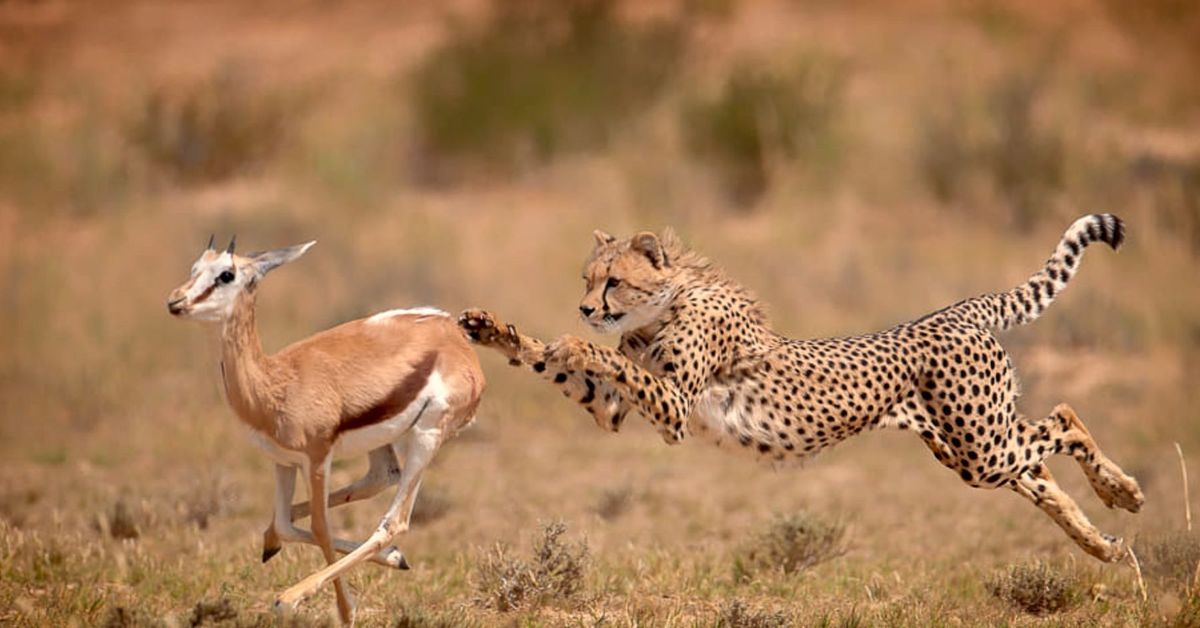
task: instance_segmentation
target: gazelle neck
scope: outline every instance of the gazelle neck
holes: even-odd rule
[[[276,405],[270,380],[268,360],[263,353],[255,319],[256,288],[252,284],[237,296],[231,315],[223,324],[221,334],[221,364],[223,381],[228,401],[240,418],[252,428],[268,433],[274,432],[273,409]]]

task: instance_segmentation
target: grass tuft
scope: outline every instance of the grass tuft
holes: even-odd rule
[[[1078,604],[1082,599],[1082,588],[1077,578],[1073,574],[1041,562],[1013,565],[1003,573],[993,576],[987,583],[988,590],[997,598],[1027,613],[1035,615],[1042,615],[1064,611]]]
[[[715,624],[716,628],[782,628],[793,624],[792,619],[782,612],[762,610],[753,608],[740,600],[734,600],[721,605]]]
[[[1175,532],[1138,541],[1135,550],[1146,574],[1151,577],[1167,583],[1178,591],[1186,591],[1191,588],[1200,562],[1200,536],[1182,531]]]
[[[513,555],[511,548],[499,544],[479,559],[479,567],[475,574],[476,604],[503,612],[523,608],[531,608],[554,602],[569,602],[583,590],[583,581],[589,561],[587,542],[567,543],[562,538],[567,529],[565,524],[557,522],[545,525],[534,548],[533,556],[527,561]]]
[[[775,517],[767,527],[756,535],[740,549],[734,560],[734,579],[738,582],[748,581],[756,574],[762,572],[780,572],[784,574],[792,574],[842,555],[846,550],[845,540],[846,528],[843,522],[836,520],[828,520],[808,512],[799,512],[788,515]]]
[[[415,607],[404,607],[401,611],[392,628],[457,628],[463,626],[478,625],[474,622],[470,621],[459,613],[432,613]]]

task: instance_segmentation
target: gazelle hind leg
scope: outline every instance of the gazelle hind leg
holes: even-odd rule
[[[1119,507],[1134,513],[1139,511],[1144,502],[1144,496],[1136,480],[1127,474],[1101,451],[1080,418],[1068,404],[1058,404],[1048,420],[1055,421],[1067,436],[1064,440],[1064,452],[1073,456],[1084,472],[1095,492],[1108,508]]]
[[[441,442],[441,432],[437,426],[442,412],[418,423],[407,436],[405,462],[395,497],[375,532],[354,551],[306,578],[284,591],[276,600],[276,608],[291,608],[331,581],[340,582],[340,575],[358,563],[368,559],[373,554],[379,551],[395,537],[408,529],[412,509],[418,492],[423,471],[432,459]]]
[[[317,546],[317,541],[311,532],[297,527],[292,523],[296,515],[297,506],[302,506],[304,516],[308,515],[309,503],[305,502],[294,506],[290,505],[295,491],[296,467],[281,465],[277,465],[275,470],[276,474],[275,516],[263,534],[262,562],[267,562],[282,550],[282,542],[304,543]],[[408,564],[399,548],[390,547],[371,557],[370,561],[384,566],[403,570],[408,568]],[[332,540],[335,550],[343,554],[351,552],[358,547],[358,543],[333,536]],[[292,521],[279,515],[290,511]],[[392,452],[389,447],[384,450],[391,458]],[[383,484],[370,495],[375,494],[387,484]],[[344,490],[352,488],[344,486]],[[356,485],[364,480],[359,480]]]
[[[1060,488],[1044,464],[1038,464],[1033,470],[1025,473],[1013,481],[1011,485],[1014,491],[1030,500],[1048,515],[1087,553],[1105,562],[1114,562],[1124,557],[1126,552],[1121,539],[1101,533],[1087,518],[1071,497]]]

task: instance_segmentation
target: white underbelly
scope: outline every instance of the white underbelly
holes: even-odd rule
[[[398,413],[378,423],[342,432],[334,443],[333,455],[337,457],[350,457],[359,456],[382,446],[400,443],[415,427],[430,429],[448,406],[446,399],[448,392],[440,375],[435,371],[415,398],[414,402]],[[250,436],[252,442],[278,464],[307,468],[308,458],[304,452],[283,447],[266,433],[251,429]]]

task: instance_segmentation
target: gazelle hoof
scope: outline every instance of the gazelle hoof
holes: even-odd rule
[[[399,548],[392,546],[386,550],[384,560],[386,564],[400,570],[409,570],[410,566],[405,557]]]
[[[267,548],[265,546],[262,552],[262,564],[267,562],[281,551],[282,547]]]

